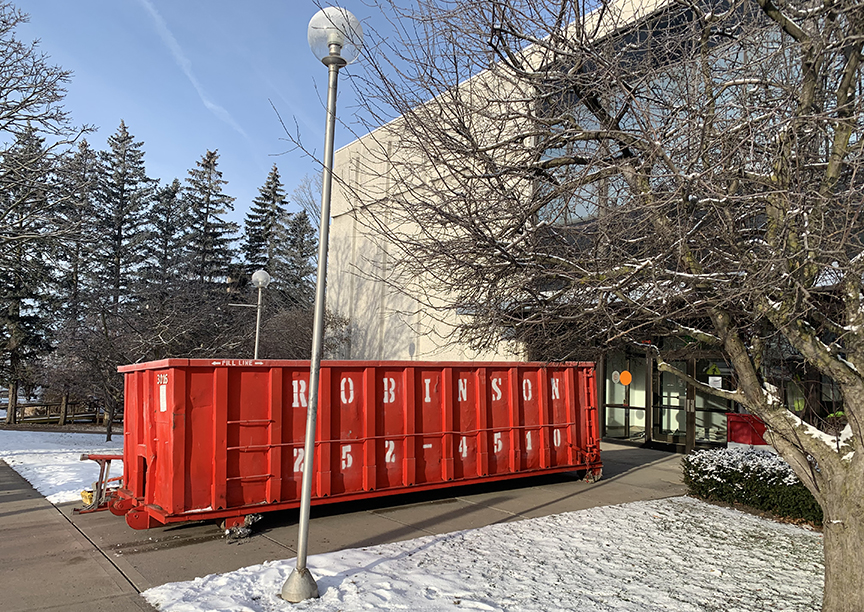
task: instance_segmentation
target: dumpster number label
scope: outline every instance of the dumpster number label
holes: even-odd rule
[[[304,464],[305,448],[293,448],[294,464],[294,472],[302,472]]]
[[[343,404],[349,404],[353,403],[354,399],[354,384],[353,379],[349,378],[342,378],[340,386],[341,394],[341,400]]]
[[[458,449],[461,456],[465,459],[468,455],[468,449],[467,438],[464,436],[462,436],[460,442]]]
[[[502,433],[500,432],[495,432],[493,438],[493,445],[494,453],[498,453],[503,450],[503,446]]]
[[[343,470],[349,468],[353,465],[353,458],[351,454],[351,445],[342,446],[341,459],[341,466]]]
[[[159,387],[159,412],[167,412],[167,395],[168,373],[161,373],[156,375],[156,382]]]
[[[389,440],[385,440],[385,463],[395,463],[395,441]]]
[[[533,390],[531,382],[528,378],[523,381],[523,398],[527,401],[532,399],[533,395]]]

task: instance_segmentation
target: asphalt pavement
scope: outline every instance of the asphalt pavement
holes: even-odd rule
[[[6,612],[57,611],[130,611],[153,610],[138,593],[154,586],[296,556],[298,510],[264,513],[250,537],[230,540],[213,522],[178,524],[138,532],[128,527],[123,519],[106,512],[74,514],[75,503],[52,505],[6,464],[0,460],[0,610]],[[603,478],[590,485],[570,473],[453,488],[444,491],[406,494],[362,502],[349,502],[313,507],[309,536],[309,555],[374,545],[594,507],[682,495],[686,491],[681,481],[680,455],[665,452],[604,442],[602,446]]]

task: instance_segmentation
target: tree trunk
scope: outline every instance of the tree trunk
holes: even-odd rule
[[[111,441],[113,433],[113,423],[116,410],[115,409],[115,400],[109,396],[106,402],[106,412],[105,416],[106,430],[106,441]]]
[[[66,422],[68,407],[69,393],[64,393],[61,399],[59,420],[58,423],[59,425],[64,426]]]
[[[7,413],[5,422],[7,425],[17,423],[17,407],[18,385],[17,380],[10,383],[8,396]]]
[[[862,498],[860,489],[858,499],[836,500],[833,517],[825,516],[824,527],[825,583],[822,612],[861,612],[864,608],[864,544],[864,518],[861,514]]]

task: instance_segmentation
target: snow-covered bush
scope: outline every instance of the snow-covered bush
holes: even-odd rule
[[[786,462],[778,456],[761,450],[719,448],[695,452],[683,458],[682,462],[685,482],[691,495],[708,500],[745,504],[753,508],[770,512],[778,516],[794,519],[801,519],[818,524],[822,522],[822,511],[812,495],[800,481]]]

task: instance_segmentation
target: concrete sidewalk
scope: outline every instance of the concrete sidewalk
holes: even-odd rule
[[[5,519],[0,531],[0,608],[11,612],[38,610],[150,610],[137,593],[153,586],[228,571],[270,560],[292,558],[296,553],[298,511],[264,513],[252,537],[230,541],[211,523],[191,523],[140,531],[131,530],[123,519],[104,512],[74,516],[72,503],[54,508],[6,465],[0,461],[0,517]],[[343,503],[312,508],[309,554],[366,546],[605,505],[683,495],[678,455],[634,447],[603,443],[604,478],[590,485],[567,473],[425,493],[409,494],[364,502]]]
[[[99,610],[104,612],[154,610],[138,594],[138,590],[58,509],[32,488],[28,482],[0,459],[0,609],[9,612],[36,610],[50,610],[80,612]]]

